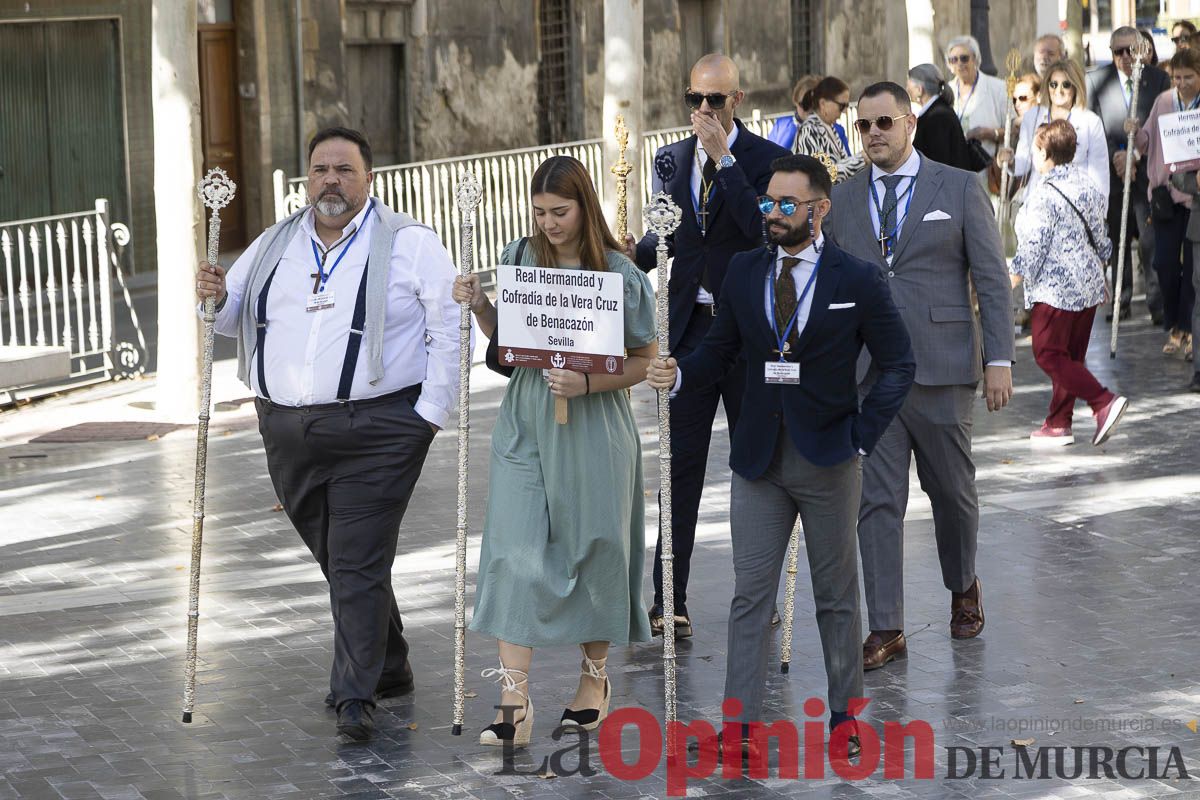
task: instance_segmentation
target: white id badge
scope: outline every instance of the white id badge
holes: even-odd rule
[[[306,312],[322,311],[334,307],[334,290],[318,291],[309,296],[306,303]]]
[[[792,362],[768,361],[765,364],[765,383],[770,384],[800,384],[800,364]]]

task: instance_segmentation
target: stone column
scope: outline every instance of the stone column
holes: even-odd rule
[[[200,324],[196,313],[195,274],[202,250],[202,215],[196,187],[202,168],[197,40],[197,7],[193,2],[155,4],[152,25],[152,77],[154,153],[154,193],[157,234],[158,291],[157,410],[165,418],[195,421],[199,406]]]
[[[1072,59],[1086,69],[1082,33],[1082,3],[1078,0],[1065,0],[1065,13],[1066,28],[1061,32]],[[1114,3],[1114,7],[1120,3]]]
[[[628,192],[627,207],[630,233],[638,237],[641,227],[643,181],[650,181],[650,176],[642,173],[643,93],[644,47],[643,42],[643,0],[604,0],[604,90],[602,131],[603,149],[604,212],[615,233],[616,195],[614,179],[610,169],[618,157],[614,128],[617,114],[622,114],[629,131],[629,147],[625,158],[634,167],[627,180]]]

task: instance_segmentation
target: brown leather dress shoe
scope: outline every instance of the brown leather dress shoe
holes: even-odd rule
[[[972,592],[960,595],[956,594],[952,595],[952,599],[950,623],[950,632],[953,639],[967,639],[976,637],[980,634],[984,627],[985,620],[982,599],[981,583],[977,576],[972,588]]]
[[[906,657],[907,651],[906,640],[902,632],[886,643],[878,634],[872,633],[868,636],[863,645],[863,671],[868,671],[881,668],[894,659]]]

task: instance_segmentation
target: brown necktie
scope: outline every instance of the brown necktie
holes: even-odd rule
[[[795,257],[783,257],[782,262],[782,269],[775,283],[775,306],[774,310],[777,336],[781,336],[797,308],[797,293],[796,286],[791,270],[799,263],[800,259]],[[787,338],[793,351],[797,347],[798,336],[794,327]]]

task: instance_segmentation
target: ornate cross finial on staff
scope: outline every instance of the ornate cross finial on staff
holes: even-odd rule
[[[676,720],[676,693],[673,570],[671,483],[671,441],[668,390],[660,390],[658,400],[659,433],[660,507],[660,529],[663,593],[663,641],[665,712],[668,733],[667,752],[669,758],[673,752],[674,726],[668,724]],[[658,358],[664,360],[669,357],[668,296],[668,238],[677,228],[682,218],[682,211],[666,193],[658,192],[643,209],[643,219],[647,231],[654,233],[657,238],[657,276],[656,311],[658,342]]]
[[[822,152],[812,156],[823,165],[827,170],[832,182],[836,182],[839,174],[839,170],[836,162],[828,153]]]
[[[1005,63],[1008,70],[1006,81],[1007,93],[1003,135],[1002,140],[1002,147],[1006,149],[1011,148],[1012,130],[1012,123],[1015,113],[1013,96],[1018,79],[1017,72],[1021,65],[1021,53],[1016,49],[1011,49],[1007,55]],[[1008,217],[1011,207],[1008,198],[1008,190],[1010,179],[1008,165],[1001,165],[999,204],[997,217],[998,227],[1002,238],[1008,222]]]
[[[616,178],[616,196],[617,200],[616,221],[616,238],[619,242],[623,243],[628,232],[628,210],[627,177],[633,171],[633,167],[626,159],[625,155],[628,148],[629,132],[622,114],[617,114],[614,130],[618,149],[618,159],[609,170]]]
[[[469,303],[463,302],[460,309],[459,412],[458,441],[458,479],[455,578],[455,600],[452,735],[461,735],[465,714],[465,610],[467,541],[468,525],[467,521],[469,438],[469,383],[471,360],[470,343],[471,323]],[[474,232],[476,211],[483,195],[480,185],[472,173],[466,172],[454,190],[461,219],[460,234],[459,273],[464,279],[472,272],[474,259]]]
[[[198,418],[193,513],[193,529],[190,570],[184,697],[182,720],[191,724],[194,710],[199,608],[199,592],[205,498],[208,430],[210,415],[215,311],[215,298],[209,296],[204,300],[200,413]],[[207,236],[207,262],[215,264],[218,258],[221,221],[219,211],[231,202],[236,192],[236,185],[220,167],[213,167],[197,185],[197,192],[204,206],[211,210]]]
[[[1110,345],[1110,359],[1116,359],[1118,335],[1120,320],[1120,302],[1124,279],[1124,270],[1128,246],[1128,232],[1129,198],[1134,171],[1134,152],[1138,121],[1138,105],[1140,80],[1144,65],[1150,54],[1150,44],[1139,34],[1131,44],[1130,53],[1133,58],[1132,73],[1132,88],[1126,123],[1127,136],[1125,166],[1123,178],[1122,208],[1118,252],[1116,284],[1113,288],[1113,309]]]

